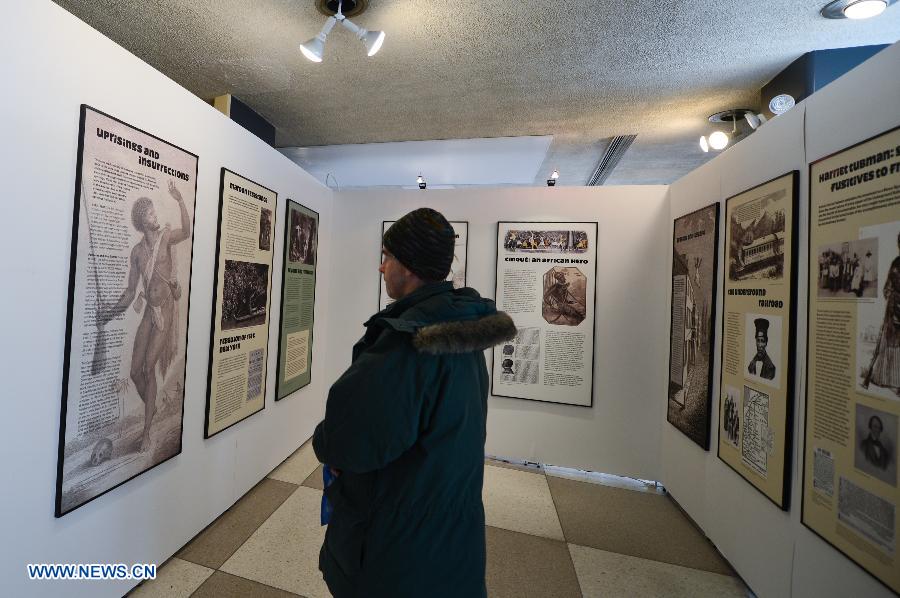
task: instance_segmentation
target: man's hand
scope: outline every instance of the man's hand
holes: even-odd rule
[[[171,179],[168,183],[168,189],[170,194],[174,199],[180,203],[184,201],[180,192],[177,188]]]

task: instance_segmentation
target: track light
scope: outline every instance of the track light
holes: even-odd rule
[[[755,130],[759,128],[762,124],[766,123],[768,119],[761,113],[755,115],[751,112],[747,112],[744,117],[751,129]]]
[[[701,136],[699,143],[700,147],[704,153],[708,153],[710,151],[710,147],[707,139],[706,136]]]
[[[715,150],[721,150],[728,146],[730,140],[728,135],[722,131],[714,131],[709,137],[708,141],[711,148]]]
[[[423,175],[419,174],[416,179],[416,181],[420,190],[425,190],[427,186],[427,184],[425,180],[422,176]]]
[[[886,10],[886,8],[898,0],[835,0],[821,9],[821,13],[825,18],[834,19],[844,19],[844,18],[856,20],[872,18],[879,15]]]
[[[549,179],[547,179],[546,184],[551,187],[556,185],[556,181],[558,180],[560,175],[559,174],[558,170],[554,169],[551,174]]]
[[[307,59],[317,63],[322,61],[324,53],[324,45],[327,37],[336,22],[340,22],[343,26],[352,32],[365,45],[368,56],[373,56],[380,50],[385,38],[385,31],[369,31],[353,23],[342,14],[340,2],[337,11],[333,16],[329,17],[322,29],[317,36],[300,45],[300,50]]]

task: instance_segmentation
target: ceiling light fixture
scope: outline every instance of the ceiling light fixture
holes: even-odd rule
[[[425,180],[422,176],[423,175],[419,174],[416,179],[416,183],[417,183],[420,190],[425,190],[427,186],[427,184]]]
[[[762,113],[756,114],[751,113],[753,112],[749,112],[744,115],[745,119],[751,128],[754,130],[758,129],[761,125],[766,123],[768,119]]]
[[[889,6],[898,0],[835,0],[822,8],[821,13],[823,17],[831,19],[844,19],[844,18],[856,20],[872,18],[881,14]]]
[[[721,150],[728,146],[730,140],[728,135],[722,131],[715,131],[710,135],[708,140],[711,148],[715,150]]]
[[[342,14],[342,3],[338,2],[336,14],[329,17],[322,29],[315,37],[300,45],[300,50],[306,58],[314,62],[322,62],[326,38],[334,26],[336,22],[340,22],[344,27],[352,32],[365,45],[368,57],[374,56],[381,48],[385,38],[385,31],[369,31],[353,23]]]
[[[710,151],[710,147],[707,139],[706,136],[701,136],[700,141],[699,140],[700,147],[704,153],[708,153]]]
[[[556,185],[556,183],[560,176],[558,170],[554,169],[551,174],[549,179],[547,179],[546,184],[551,187]]]

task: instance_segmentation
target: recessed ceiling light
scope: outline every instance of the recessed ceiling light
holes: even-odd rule
[[[795,99],[789,94],[779,94],[771,99],[769,103],[769,108],[772,113],[778,115],[785,113],[795,105]]]
[[[887,7],[896,2],[896,0],[835,0],[824,7],[821,11],[822,16],[831,19],[842,19],[847,18],[856,20],[874,17],[882,13]]]

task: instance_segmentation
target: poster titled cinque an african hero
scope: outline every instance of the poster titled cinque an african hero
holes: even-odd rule
[[[594,311],[596,287],[597,222],[498,222],[496,297],[497,307],[512,316],[518,330],[515,338],[493,349],[492,395],[582,406],[592,406],[594,350]]]
[[[792,431],[796,294],[797,186],[799,172],[794,171],[726,199],[725,268],[718,457],[777,505],[786,510],[789,505],[791,435]]]
[[[205,429],[207,438],[264,409],[269,327],[275,217],[277,193],[222,167],[220,183],[219,226],[216,251],[216,271],[213,302]]]
[[[88,106],[82,104],[76,177],[71,264],[63,377],[58,470],[55,514],[58,518],[181,452],[187,330],[198,156]]]
[[[900,534],[898,472],[900,413],[900,127],[810,164],[808,360],[803,477],[802,522],[896,592],[900,593],[900,562],[897,539]]]
[[[675,219],[673,227],[673,244],[670,341],[667,416],[669,422],[705,450],[709,450],[712,385],[712,348],[714,344],[714,333],[719,211],[719,204],[715,203],[702,209]]]

